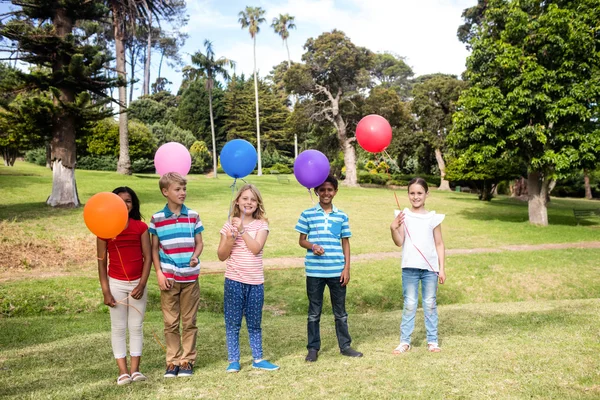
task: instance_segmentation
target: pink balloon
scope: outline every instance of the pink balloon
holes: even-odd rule
[[[154,161],[156,172],[161,176],[169,172],[176,172],[184,176],[187,175],[191,167],[191,156],[187,148],[181,144],[176,142],[169,142],[164,144],[156,151]]]

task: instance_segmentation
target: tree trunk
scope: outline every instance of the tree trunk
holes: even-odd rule
[[[344,182],[345,186],[355,187],[359,186],[358,184],[356,166],[356,158],[355,149],[352,143],[356,138],[348,138],[346,132],[347,126],[339,112],[339,98],[342,95],[338,95],[334,102],[333,109],[338,110],[334,119],[334,124],[338,132],[338,137],[344,156],[344,164],[346,168],[346,174]]]
[[[161,53],[161,55],[159,63],[158,74],[157,78],[160,78],[161,76],[161,72],[162,64],[164,56],[164,49]]]
[[[75,99],[75,92],[65,87],[59,87],[60,95],[52,100],[59,110],[54,117],[51,144],[51,155],[53,170],[52,192],[47,200],[47,204],[53,207],[76,207],[80,204],[77,191],[75,176],[76,154],[76,128],[74,115],[70,113],[69,108],[60,105],[70,105]],[[56,12],[53,22],[58,37],[64,38],[73,31],[73,20],[67,16],[65,8],[59,8]],[[62,57],[57,57],[52,66],[53,73],[59,73],[71,61]]]
[[[261,154],[260,131],[259,106],[258,97],[258,88],[256,68],[256,39],[254,36],[254,79],[255,93],[256,115],[257,139],[258,172],[257,175],[262,177],[262,167]]]
[[[45,144],[46,154],[46,167],[52,169],[52,157],[51,146],[50,142],[48,142]]]
[[[479,200],[486,201],[491,201],[493,197],[493,193],[495,186],[490,183],[489,181],[485,180],[484,179],[483,184],[481,191],[479,195]]]
[[[144,74],[143,95],[149,95],[150,77],[151,49],[152,51],[152,14],[148,9],[148,14],[149,18],[148,23],[148,32],[147,47],[147,51],[144,70]]]
[[[590,180],[589,175],[589,171],[586,169],[584,169],[584,178],[585,194],[585,198],[589,200],[592,200],[593,196],[592,194]]]
[[[209,78],[209,82],[206,83],[210,86],[208,91],[209,93],[209,111],[211,127],[212,145],[213,164],[214,178],[217,178],[217,164],[216,147],[216,143],[213,112],[212,101],[212,80],[213,79]]]
[[[512,197],[518,197],[522,195],[527,195],[527,181],[522,177],[519,178],[514,180],[513,184],[510,186],[511,196]]]
[[[288,58],[288,69],[291,68],[291,60],[288,44],[287,39],[284,40],[286,46]]]
[[[546,202],[546,196],[548,189],[549,179],[545,177],[543,173],[538,171],[533,171],[528,173],[528,177],[527,186],[529,195],[528,204],[529,222],[534,225],[547,226],[548,224],[548,218]]]
[[[449,181],[445,179],[446,174],[445,169],[446,169],[446,165],[441,151],[438,147],[435,150],[435,155],[440,172],[441,182],[440,180],[440,185],[437,190],[442,190],[447,191],[451,190],[449,185]]]
[[[120,149],[119,158],[117,166],[117,173],[131,175],[131,164],[129,154],[128,131],[128,121],[126,107],[127,102],[126,77],[126,66],[124,42],[125,36],[124,27],[120,24],[124,23],[118,10],[115,7],[113,10],[114,30],[116,53],[116,65],[117,73],[122,80],[119,90],[119,137]]]
[[[130,74],[131,78],[130,82],[129,99],[129,105],[133,100],[133,96],[135,81],[134,76],[135,78],[135,65],[137,57],[137,52],[133,51],[130,53],[131,57],[130,64],[131,68],[131,72]]]

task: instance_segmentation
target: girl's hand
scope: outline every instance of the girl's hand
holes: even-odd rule
[[[192,256],[194,257],[191,257],[190,262],[189,264],[192,268],[197,266],[199,263],[199,259],[200,258]]]
[[[106,293],[103,293],[104,297],[104,304],[110,307],[114,307],[116,304],[116,302],[114,298],[110,292]]]
[[[167,279],[162,272],[158,272],[157,274],[157,278],[159,286],[159,289],[164,291],[169,290],[172,286],[172,282]]]
[[[446,275],[444,270],[440,270],[438,278],[439,278],[439,283],[443,285],[446,280]]]
[[[323,247],[316,244],[315,243],[312,247],[313,254],[314,254],[318,256],[322,255],[326,252],[325,251]]]
[[[145,285],[144,285],[140,283],[133,289],[130,295],[131,295],[131,297],[137,300],[138,300],[142,297],[144,293]]]
[[[405,216],[403,212],[400,212],[396,218],[395,218],[390,226],[391,229],[395,230],[399,229],[402,225],[404,221]]]
[[[238,217],[233,217],[231,221],[232,226],[233,226],[238,233],[244,230],[244,228],[242,224],[242,220]]]

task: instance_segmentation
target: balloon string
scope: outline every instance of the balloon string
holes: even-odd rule
[[[236,186],[237,178],[234,178],[233,184],[230,186],[231,190],[231,195],[229,211],[227,220],[231,225],[231,217],[233,209],[233,202]]]
[[[439,278],[439,273],[435,270],[428,260],[418,247],[415,244],[413,240],[407,227],[407,225],[405,221],[404,224],[404,228],[413,246],[418,252],[426,262],[433,273],[434,272]],[[393,192],[395,197],[396,202],[399,209],[401,213],[402,211],[396,192]]]
[[[383,150],[383,154],[385,154],[389,160],[389,161],[395,165],[398,170],[400,170],[400,168],[396,161],[392,158],[386,150]]]

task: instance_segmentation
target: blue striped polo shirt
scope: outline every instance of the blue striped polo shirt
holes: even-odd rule
[[[302,234],[306,234],[309,242],[324,247],[325,253],[320,256],[314,255],[311,249],[307,249],[305,260],[306,275],[310,277],[321,277],[325,278],[340,277],[345,265],[345,260],[341,243],[341,239],[351,237],[351,233],[347,214],[332,205],[332,213],[326,213],[319,203],[315,207],[305,210],[301,215],[295,227],[296,231]]]
[[[151,219],[148,230],[149,233],[158,237],[159,241],[159,246],[160,268],[166,278],[174,281],[183,283],[195,281],[198,277],[200,270],[200,262],[194,267],[190,267],[190,259],[195,249],[195,235],[201,233],[204,229],[198,213],[190,209],[183,205],[179,215],[175,215],[166,205],[164,209],[154,214]]]

